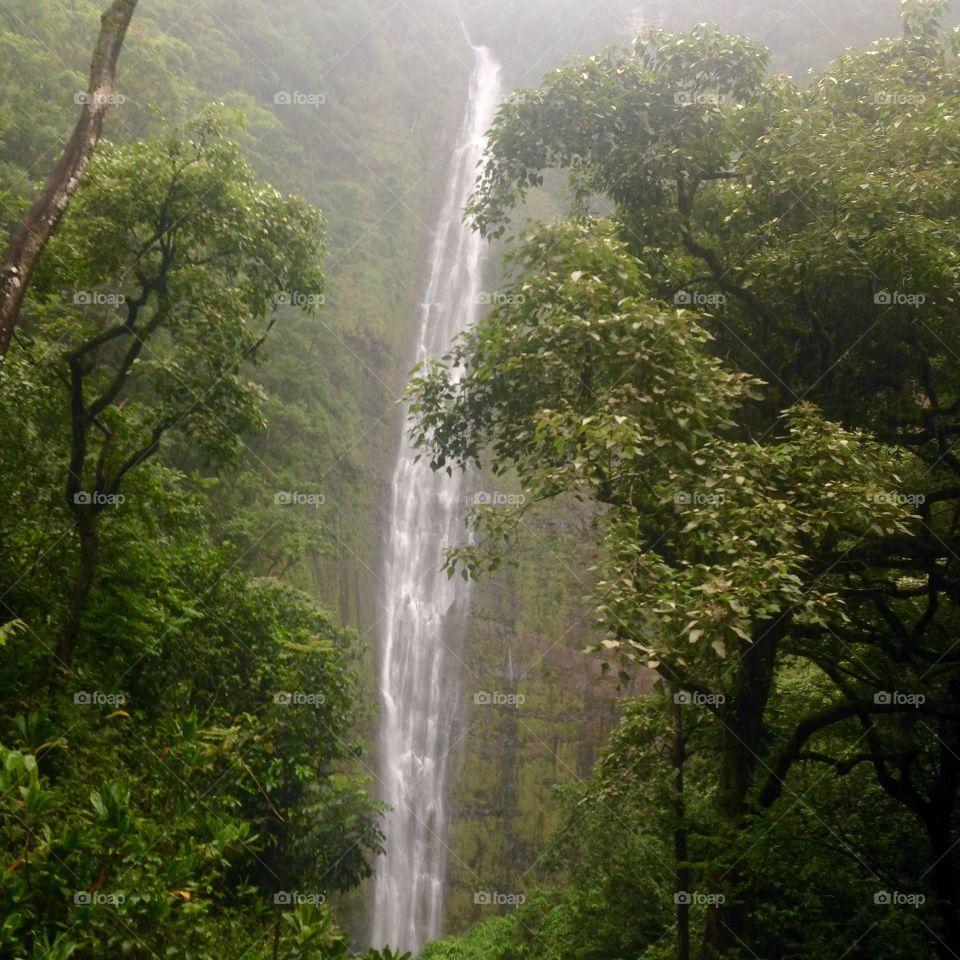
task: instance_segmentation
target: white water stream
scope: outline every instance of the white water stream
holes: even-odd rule
[[[405,424],[393,480],[389,538],[385,553],[385,611],[380,647],[381,726],[379,749],[382,798],[391,808],[385,819],[386,853],[379,863],[375,884],[372,940],[375,947],[389,946],[417,953],[425,942],[441,935],[447,852],[446,774],[459,693],[461,642],[468,597],[463,579],[449,579],[444,569],[444,551],[463,535],[463,488],[461,475],[434,474],[425,462],[415,463]],[[421,315],[417,360],[442,357],[456,335],[477,319],[482,290],[483,240],[460,221],[473,188],[488,129],[494,117],[500,94],[500,67],[486,47],[473,47],[474,65],[466,114],[459,136],[431,255],[430,278]]]

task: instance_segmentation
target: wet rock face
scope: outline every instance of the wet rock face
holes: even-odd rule
[[[590,582],[589,515],[582,505],[556,504],[549,512],[527,523],[512,564],[475,587],[464,661],[463,700],[457,722],[459,742],[449,776],[450,829],[445,930],[458,933],[481,919],[510,909],[528,893],[538,878],[536,864],[561,816],[553,788],[589,775],[598,750],[618,716],[616,681],[601,675],[601,659],[583,652],[590,639],[592,619],[586,598]]]

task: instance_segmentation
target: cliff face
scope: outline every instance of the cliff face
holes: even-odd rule
[[[453,777],[447,927],[457,932],[509,905],[508,897],[527,896],[543,874],[538,862],[547,849],[560,815],[553,788],[585,777],[618,714],[616,680],[602,675],[600,660],[585,654],[593,619],[585,597],[589,587],[589,515],[582,505],[560,502],[524,524],[522,536],[507,565],[494,577],[476,584],[465,653],[461,740]],[[630,693],[640,688],[646,678],[636,678]]]

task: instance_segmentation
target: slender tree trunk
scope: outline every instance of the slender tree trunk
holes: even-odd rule
[[[274,924],[271,956],[273,960],[279,960],[279,955],[281,935],[282,911],[282,906],[279,904],[275,904],[274,917]]]
[[[77,527],[80,547],[79,566],[69,599],[66,619],[60,635],[56,651],[56,661],[63,670],[70,670],[83,612],[94,580],[99,560],[99,536],[92,506],[85,506],[77,514]]]
[[[283,815],[280,819],[280,832],[278,842],[277,876],[280,889],[289,892],[290,818],[290,812],[292,805],[290,794],[290,775],[289,766],[285,763],[283,769],[283,775],[284,786],[281,804]],[[272,960],[279,960],[279,953],[281,941],[281,929],[283,908],[282,904],[277,904],[275,911]]]
[[[673,834],[674,858],[676,866],[676,888],[678,892],[690,892],[690,876],[688,844],[688,834],[685,823],[684,768],[686,758],[686,741],[684,736],[682,706],[675,699],[672,710],[674,733],[671,755],[671,760],[674,770],[672,807],[675,824]],[[690,905],[687,899],[678,899],[676,905],[676,924],[677,960],[690,960]]]
[[[720,865],[711,873],[709,894],[723,894],[724,900],[708,907],[700,960],[719,960],[727,954],[749,947],[751,910],[748,874],[741,861],[738,841],[743,835],[763,739],[765,713],[772,683],[778,643],[786,628],[786,621],[776,623],[758,625],[753,643],[742,650],[732,698],[720,708],[718,715],[722,723],[722,756],[717,795],[717,810],[721,823],[721,839],[734,859],[730,865]]]
[[[742,834],[747,808],[747,794],[752,776],[753,762],[736,732],[724,730],[724,750],[718,787],[717,811],[721,821],[721,840],[725,847],[730,848],[735,859],[731,866],[721,865],[711,873],[710,889],[706,893],[713,895],[722,894],[725,898],[722,902],[710,905],[707,912],[701,960],[717,960],[745,943],[749,910],[745,895],[746,877],[741,865],[737,861],[737,838]]]
[[[8,351],[23,301],[42,251],[59,223],[87,168],[101,136],[104,119],[111,101],[116,68],[127,30],[138,0],[115,0],[101,18],[101,29],[92,60],[89,86],[80,116],[64,151],[42,190],[9,240],[0,268],[0,362]]]

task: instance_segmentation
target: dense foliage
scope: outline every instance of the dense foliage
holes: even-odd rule
[[[0,668],[5,758],[3,956],[260,956],[342,956],[348,948],[324,904],[362,881],[382,843],[360,758],[368,661],[358,640],[316,603],[319,596],[335,603],[344,619],[361,620],[375,603],[356,583],[364,546],[376,540],[372,470],[382,466],[381,444],[407,355],[405,314],[414,315],[421,239],[445,165],[445,143],[459,119],[469,60],[457,12],[440,0],[422,0],[402,9],[384,0],[330,3],[140,3],[125,45],[104,142],[41,263],[0,381],[0,539]],[[76,117],[102,4],[15,2],[0,9],[0,219],[6,235],[33,197]]]
[[[790,956],[960,955],[960,893],[957,876],[956,529],[960,498],[956,482],[956,195],[957,37],[939,32],[940,3],[911,2],[904,5],[904,38],[844,56],[805,90],[767,74],[763,48],[705,25],[686,35],[647,29],[631,51],[612,50],[550,74],[539,89],[517,93],[500,111],[471,213],[478,230],[496,238],[552,168],[569,170],[577,219],[522,230],[498,307],[414,383],[418,440],[437,470],[484,465],[517,472],[530,505],[570,492],[596,504],[598,646],[625,674],[651,668],[661,677],[661,722],[645,723],[632,713],[580,804],[603,804],[624,844],[661,816],[659,869],[635,864],[651,903],[633,925],[598,934],[586,956]],[[450,956],[549,957],[550,931],[580,915],[584,891],[607,883],[616,861],[608,857],[564,895],[560,916],[537,899],[499,926],[451,946]],[[450,556],[470,576],[497,566],[527,512],[481,506],[474,514],[475,539]],[[669,786],[658,800],[633,791],[627,818],[617,780],[658,759]],[[610,221],[588,215],[598,197],[612,209]],[[516,924],[540,932],[532,945],[516,934]]]
[[[174,5],[136,20],[110,128],[115,142],[102,145],[48,248],[27,299],[15,345],[0,372],[0,541],[0,701],[0,830],[5,857],[0,888],[0,954],[4,957],[346,957],[348,941],[332,922],[328,900],[365,879],[382,842],[366,776],[359,775],[363,648],[314,598],[274,577],[324,548],[329,531],[318,509],[286,505],[284,493],[302,482],[303,458],[291,432],[288,456],[269,470],[250,448],[269,416],[297,418],[318,449],[323,417],[308,418],[310,385],[288,406],[267,383],[261,362],[270,346],[302,348],[284,326],[313,337],[325,295],[323,224],[317,208],[264,184],[248,157],[265,167],[261,125],[281,125],[251,98],[228,95],[241,70],[208,73],[161,23],[184,13]],[[99,4],[83,3],[64,13],[56,4],[11,4],[2,11],[4,70],[2,209],[7,227],[22,211],[74,112]],[[201,17],[193,43],[220,40],[222,65],[239,62],[237,49]],[[211,82],[247,110],[205,106]]]
[[[320,942],[347,947],[326,913],[326,898],[361,882],[380,843],[375,807],[350,765],[361,748],[356,741],[358,643],[303,593],[250,571],[237,544],[217,537],[206,494],[237,458],[240,437],[262,420],[262,391],[246,375],[277,320],[278,296],[287,289],[322,291],[322,238],[318,211],[259,183],[215,112],[162,137],[100,152],[43,261],[24,329],[0,376],[2,506],[4,627],[0,687],[8,727],[3,738],[3,848],[12,856],[3,874],[3,956],[118,957],[309,956]]]
[[[480,505],[471,517],[474,537],[450,555],[450,573],[489,574],[557,498],[585,500],[594,519],[596,651],[621,682],[654,677],[651,693],[631,700],[591,776],[557,791],[563,819],[517,908],[424,950],[432,960],[642,960],[960,957],[957,523],[960,518],[956,315],[960,44],[937,0],[905,0],[903,38],[845,54],[807,84],[771,77],[771,64],[795,69],[824,52],[777,4],[713,4],[722,25],[687,29],[702,9],[692,0],[673,9],[650,3],[637,45],[570,61],[500,109],[470,215],[487,238],[504,238],[517,215],[571,201],[565,218],[518,229],[492,313],[413,382],[417,440],[436,469],[480,468],[520,478],[523,505]],[[356,2],[155,0],[140,5],[126,44],[106,135],[42,258],[0,384],[0,960],[158,957],[314,960],[355,956],[330,902],[362,885],[386,844],[364,761],[370,659],[348,621],[372,623],[373,594],[355,575],[376,535],[377,471],[416,299],[419,250],[461,102],[469,56],[463,31],[498,48],[510,79],[525,83],[572,50],[600,49],[637,5],[611,0],[603,16],[573,0]],[[101,2],[9,0],[0,11],[0,225],[8,233],[64,141],[78,105]],[[811,4],[817,18],[847,38],[875,33],[871,3]],[[742,25],[777,52],[726,31]]]

